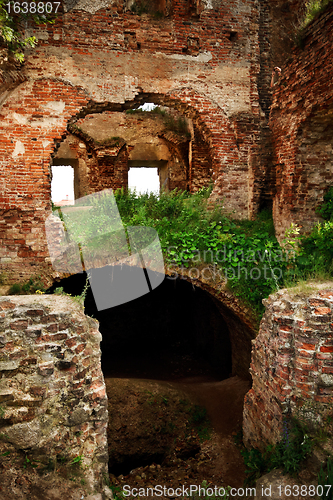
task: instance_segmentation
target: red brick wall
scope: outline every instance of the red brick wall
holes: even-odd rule
[[[333,290],[314,290],[307,298],[301,291],[298,295],[291,290],[282,290],[265,301],[266,311],[260,325],[260,331],[253,342],[251,366],[250,370],[253,381],[252,389],[246,395],[244,405],[243,433],[245,445],[263,448],[268,443],[274,443],[282,438],[283,420],[292,416],[298,416],[310,407],[316,419],[325,411],[327,405],[332,404],[333,390],[333,362],[332,358],[333,348]]]
[[[39,239],[31,240],[26,275],[31,272],[29,265],[41,270],[48,255],[42,235],[42,222],[50,209],[50,156],[58,142],[63,138],[68,124],[89,113],[101,112],[106,109],[122,111],[136,102],[148,100],[171,106],[192,119],[210,150],[212,176],[215,184],[212,199],[223,198],[226,209],[234,211],[236,217],[246,217],[257,210],[258,204],[249,202],[254,197],[258,198],[260,187],[253,182],[254,175],[249,177],[248,157],[250,149],[259,143],[259,107],[257,82],[260,66],[258,35],[259,29],[259,7],[251,0],[240,0],[224,2],[197,2],[189,4],[188,0],[174,0],[172,10],[166,5],[167,16],[159,19],[146,15],[138,16],[124,9],[124,2],[119,0],[107,8],[99,8],[98,2],[89,10],[70,10],[59,17],[55,24],[36,29],[36,35],[41,37],[38,47],[28,55],[22,73],[25,80],[6,99],[0,113],[1,122],[0,131],[0,206],[3,218],[8,210],[16,210],[19,222],[15,222],[16,234],[7,225],[1,232],[1,269],[13,278],[22,270],[22,261],[18,255],[27,240],[21,224],[29,230],[32,212]]]
[[[211,151],[208,145],[197,132],[194,126],[194,140],[192,144],[192,159],[190,173],[190,189],[192,193],[203,187],[207,187],[212,177],[212,166]]]
[[[333,183],[333,157],[331,144],[333,140],[333,88],[332,77],[333,65],[331,44],[333,27],[333,6],[330,6],[324,14],[309,26],[305,34],[304,47],[294,50],[293,56],[287,66],[283,68],[283,76],[280,83],[274,90],[274,98],[270,116],[270,127],[272,132],[276,170],[276,196],[274,200],[274,219],[278,237],[282,239],[284,233],[290,226],[291,222],[296,223],[303,227],[303,231],[308,231],[318,218],[315,208],[323,202],[323,195]]]
[[[89,474],[86,476],[84,490],[97,490],[101,493],[108,462],[107,439],[106,433],[108,421],[106,389],[101,368],[99,343],[101,339],[97,322],[85,316],[80,306],[67,297],[29,296],[19,297],[0,297],[0,318],[2,326],[0,334],[0,371],[1,379],[0,402],[1,407],[0,430],[2,437],[0,444],[0,450],[11,445],[15,447],[11,454],[13,467],[11,471],[12,477],[22,475],[22,468],[17,470],[14,464],[20,457],[23,451],[33,454],[34,459],[46,467],[50,461],[55,464],[57,456],[63,456],[69,464],[73,458],[82,455]]]

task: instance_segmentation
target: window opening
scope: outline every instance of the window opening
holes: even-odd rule
[[[51,198],[52,202],[58,206],[70,205],[74,205],[74,168],[70,166],[52,166]]]
[[[139,109],[143,111],[151,111],[155,109],[157,107],[158,107],[156,104],[152,103],[144,103],[143,105],[139,106],[138,110]]]
[[[136,190],[137,194],[152,193],[158,195],[160,191],[160,184],[159,179],[158,168],[150,167],[133,167],[129,169],[128,176],[128,188],[132,190]]]

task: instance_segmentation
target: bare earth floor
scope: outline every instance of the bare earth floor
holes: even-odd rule
[[[109,428],[110,482],[120,493],[127,484],[127,492],[133,488],[146,488],[160,485],[171,489],[192,485],[202,485],[204,480],[211,486],[222,486],[242,487],[245,476],[243,460],[235,443],[235,436],[241,432],[243,397],[250,387],[250,383],[235,376],[222,381],[217,381],[208,377],[199,377],[183,378],[172,382],[136,379],[125,379],[105,377],[109,402]],[[213,429],[210,433],[210,438],[206,439],[204,423],[201,440],[191,426],[195,426],[195,421],[200,419],[200,411],[198,405],[205,407]],[[127,461],[122,469],[112,467],[112,457],[119,463],[127,453]],[[186,399],[192,401],[192,409],[184,403]],[[138,460],[130,461],[129,456]],[[143,463],[140,465],[140,455]]]

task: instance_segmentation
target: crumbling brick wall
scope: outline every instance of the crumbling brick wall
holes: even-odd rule
[[[101,492],[103,488],[103,474],[107,473],[108,452],[107,447],[107,433],[108,417],[106,391],[102,372],[99,345],[101,338],[96,321],[85,316],[80,306],[74,303],[72,298],[56,296],[35,296],[0,297],[0,404],[1,408],[0,429],[1,436],[0,449],[13,445],[15,449],[12,454],[18,453],[18,458],[25,453],[29,454],[30,459],[46,468],[50,463],[54,465],[61,455],[68,465],[75,457],[82,456],[87,472],[85,479],[86,492],[95,490]],[[16,469],[18,476],[23,472]]]
[[[190,189],[193,193],[203,187],[207,187],[212,178],[212,166],[211,153],[210,149],[208,145],[196,132],[196,128],[194,128],[194,140],[192,143],[192,159],[190,171]]]
[[[165,161],[168,180],[167,188],[171,190],[176,188],[193,191],[188,173],[190,133],[179,127],[177,119],[181,118],[177,113],[172,122],[173,113],[162,114],[139,111],[133,114],[106,111],[102,113],[89,114],[68,126],[71,132],[58,147],[53,156],[52,165],[70,164],[74,166],[74,191],[77,198],[109,188],[115,189],[128,187],[128,171],[131,165],[129,161],[133,160],[133,149],[136,161],[143,160],[144,164],[150,161]],[[207,186],[212,174],[211,170],[203,169],[197,161],[197,166],[194,170],[195,186]],[[198,132],[193,141],[200,135]],[[208,145],[206,149],[209,154]]]
[[[257,337],[253,341],[251,366],[250,370],[254,384],[245,397],[244,406],[243,432],[246,445],[263,449],[267,443],[274,443],[282,439],[283,420],[292,416],[297,417],[303,406],[305,412],[312,412],[312,422],[320,420],[320,416],[332,402],[333,390],[333,325],[332,321],[333,305],[333,294],[332,287],[328,288],[319,285],[307,294],[301,291],[282,290],[265,301],[266,309]]]
[[[226,207],[240,217],[248,217],[252,190],[257,187],[248,179],[248,151],[259,140],[257,75],[260,71],[258,60],[258,34],[259,18],[258,5],[250,0],[200,2],[190,3],[186,0],[174,0],[172,7],[168,1],[163,8],[164,16],[159,18],[148,14],[136,15],[120,0],[110,2],[64,2],[64,12],[53,25],[42,26],[35,30],[40,39],[38,47],[28,56],[22,72],[24,81],[8,94],[0,111],[0,157],[0,221],[10,218],[13,223],[1,225],[0,233],[1,245],[1,270],[12,281],[20,277],[48,271],[48,254],[43,233],[43,223],[50,211],[50,157],[57,145],[66,135],[68,124],[90,113],[102,112],[112,104],[114,111],[121,111],[146,100],[170,106],[192,119],[210,150],[212,175],[214,183],[213,198],[223,198]],[[241,131],[241,143],[236,141],[235,128]]]
[[[333,183],[333,159],[332,152],[333,130],[333,96],[331,44],[333,25],[333,6],[330,6],[322,15],[309,26],[304,35],[303,46],[294,50],[292,59],[284,69],[280,84],[275,87],[269,123],[272,132],[274,152],[274,161],[276,165],[276,193],[273,206],[273,213],[277,236],[280,240],[292,222],[301,225],[304,231],[309,231],[315,221],[320,220],[315,210],[323,201],[324,194]]]

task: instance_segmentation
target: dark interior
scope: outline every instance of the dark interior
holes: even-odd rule
[[[98,311],[90,286],[85,301],[85,313],[99,320],[99,328],[103,338],[101,345],[102,355],[102,367],[104,375],[110,377],[125,377],[148,378],[159,380],[175,380],[187,377],[207,377],[221,380],[231,376],[231,346],[228,327],[208,293],[184,280],[165,277],[164,281],[152,291],[136,299],[109,309]],[[47,292],[51,293],[58,287],[63,287],[64,292],[74,295],[80,295],[86,283],[86,272],[57,281]],[[133,272],[139,270],[134,267]],[[120,266],[116,271],[120,272]]]

